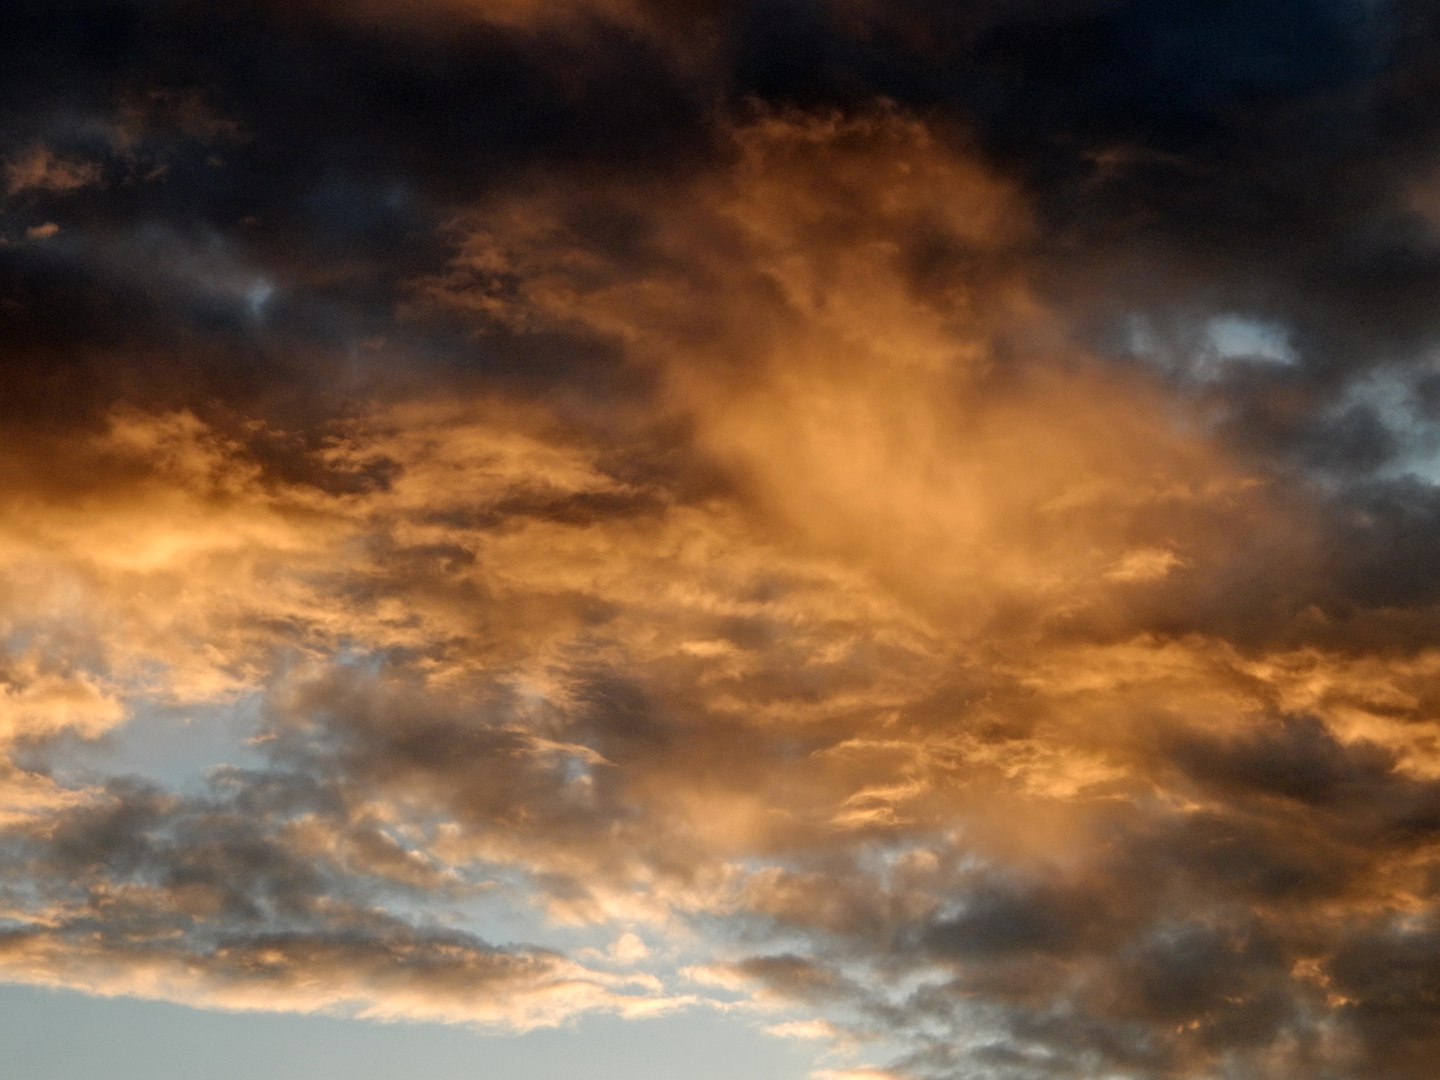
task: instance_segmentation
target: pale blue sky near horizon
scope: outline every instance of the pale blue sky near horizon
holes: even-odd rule
[[[496,1035],[448,1025],[373,1022],[322,1016],[205,1011],[174,1004],[127,998],[108,998],[20,985],[0,985],[0,1076],[7,1080],[621,1080],[804,1080],[815,1068],[815,1046],[764,1034],[753,1020],[697,1009],[662,1017],[632,1020],[609,1016],[584,1017],[564,1026],[516,1035]]]
[[[434,1023],[385,1023],[318,1015],[200,1010],[177,1004],[122,997],[108,998],[19,984],[0,984],[0,1080],[397,1080],[805,1080],[815,1069],[820,1047],[763,1033],[763,1018],[724,1015],[701,1006],[664,1016],[628,1020],[599,1014],[577,1017],[559,1027],[509,1035]],[[199,793],[209,770],[222,763],[263,768],[263,760],[247,742],[256,728],[256,701],[248,698],[232,705],[178,709],[146,706],[103,740],[58,740],[46,755],[57,776],[72,784],[96,783],[107,774],[141,776],[172,791]],[[490,904],[471,912],[467,928],[499,942],[524,941],[562,949],[587,944],[604,949],[614,928],[588,935],[550,925],[523,906]]]

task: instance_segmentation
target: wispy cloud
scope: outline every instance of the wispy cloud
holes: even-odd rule
[[[365,5],[286,21],[263,4],[233,4],[224,34],[166,7],[143,32],[185,44],[115,61],[127,74],[56,109],[0,106],[12,211],[86,205],[0,249],[0,312],[9,351],[0,418],[0,976],[17,981],[188,1003],[525,1029],[596,1011],[632,1017],[709,1006],[816,1049],[820,1080],[1425,1076],[1433,1058],[1434,840],[1440,807],[1435,486],[1404,468],[1434,425],[1434,264],[1413,194],[1432,171],[1427,52],[1369,21],[1231,14],[1223,36],[1176,31],[1169,6],[798,4],[787,16],[742,5]],[[187,786],[107,767],[106,748],[159,710],[244,733]],[[63,71],[91,71],[89,54],[58,30],[35,41]],[[1343,113],[1360,150],[1316,150]]]
[[[71,160],[56,154],[43,144],[37,144],[23,154],[5,161],[6,193],[12,196],[31,191],[63,193],[98,184],[101,179],[101,170],[97,163]]]

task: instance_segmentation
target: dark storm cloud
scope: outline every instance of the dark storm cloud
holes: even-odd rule
[[[673,24],[706,29],[704,63],[677,61],[667,30],[649,37],[605,5],[567,20],[517,24],[496,7],[434,4],[406,18],[342,18],[340,8],[285,14],[265,5],[68,5],[7,11],[6,158],[18,167],[40,151],[104,178],[65,197],[7,209],[29,229],[53,223],[82,250],[49,256],[83,276],[107,262],[129,288],[157,262],[148,235],[167,234],[202,258],[220,250],[257,289],[163,296],[144,346],[175,331],[205,334],[229,358],[237,348],[276,354],[323,345],[343,355],[359,341],[390,337],[397,285],[443,259],[434,228],[460,205],[525,169],[618,168],[636,175],[709,160],[714,143],[705,118],[749,97],[822,109],[865,107],[879,97],[952,116],[1025,183],[1047,222],[1041,248],[1056,245],[1053,288],[1104,336],[1136,313],[1235,311],[1279,321],[1293,335],[1319,411],[1356,368],[1417,353],[1432,333],[1421,313],[1435,288],[1436,262],[1405,185],[1420,183],[1436,139],[1420,108],[1428,66],[1424,11],[1384,5],[1274,3],[1256,5],[1173,3],[938,5],[799,4],[719,5],[672,14]],[[1356,435],[1354,454],[1320,448],[1307,428],[1255,416],[1271,443],[1317,465],[1368,468],[1386,459],[1383,421]],[[256,344],[249,306],[267,288],[272,340]],[[45,352],[65,347],[71,320],[49,317]],[[277,361],[269,380],[303,381],[302,365]],[[92,283],[76,280],[69,302],[83,313]],[[198,393],[241,394],[218,374]],[[99,258],[87,250],[98,233],[110,242]],[[1242,439],[1253,425],[1237,410]]]
[[[167,405],[224,402],[303,426],[329,410],[323,401],[338,388],[360,391],[395,378],[394,361],[375,359],[378,342],[405,356],[403,367],[466,364],[524,374],[535,363],[474,347],[438,326],[422,341],[394,321],[400,283],[435,266],[444,254],[438,224],[499,179],[555,161],[643,162],[680,160],[705,140],[696,107],[654,46],[597,25],[593,41],[545,40],[462,19],[441,33],[394,34],[373,26],[244,4],[215,8],[183,4],[87,5],[9,6],[0,16],[7,47],[0,73],[0,151],[6,162],[2,298],[14,408],[34,421],[51,412],[93,418],[116,400]]]

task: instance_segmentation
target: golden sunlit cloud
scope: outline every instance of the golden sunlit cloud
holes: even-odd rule
[[[958,125],[881,102],[846,111],[763,108],[716,124],[711,159],[642,176],[618,167],[520,169],[447,214],[444,264],[404,272],[404,326],[442,325],[485,357],[574,352],[624,391],[554,390],[538,374],[338,390],[324,419],[283,421],[208,400],[108,401],[51,443],[0,450],[0,823],[18,884],[4,888],[0,972],[8,980],[193,1004],[529,1029],[593,1011],[640,1017],[701,1004],[763,1017],[767,1031],[839,1054],[819,1080],[901,1080],[955,1076],[1338,1077],[1414,1016],[1396,994],[1430,1000],[1439,787],[1440,652],[1407,644],[1398,603],[1350,615],[1307,594],[1332,559],[1321,493],[1225,436],[1223,409],[1156,365],[1114,362],[1056,297],[1044,206]],[[158,714],[245,726],[224,760],[183,784],[54,766],[77,748],[98,755]],[[4,166],[10,196],[46,197],[100,185],[100,170],[36,144]],[[527,27],[582,6],[625,24],[651,25],[643,4],[455,3],[489,21]],[[238,142],[241,129],[191,96],[150,96],[192,140]],[[258,341],[291,316],[266,287],[227,316]],[[534,944],[497,946],[478,930],[486,903],[525,913]],[[348,364],[364,349],[404,366],[401,348],[379,335],[346,345]],[[875,1045],[900,1049],[888,1067],[854,1064]],[[1423,1075],[1396,1050],[1393,1078]],[[238,249],[227,281],[252,282]]]

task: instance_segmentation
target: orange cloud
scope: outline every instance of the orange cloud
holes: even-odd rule
[[[943,1075],[971,1067],[1005,1033],[1033,1033],[1017,1055],[1043,1064],[1066,1046],[1093,1045],[1094,1069],[1186,1077],[1234,1062],[1257,1078],[1297,1075],[1375,1038],[1360,1004],[1391,992],[1364,950],[1431,943],[1437,669],[1432,654],[1285,640],[1313,611],[1258,610],[1268,633],[1233,634],[1210,605],[1251,599],[1247,560],[1298,583],[1323,559],[1306,503],[1242,464],[1209,435],[1204,413],[1145,374],[1108,369],[1081,349],[1035,287],[1027,200],[948,133],[892,110],[856,118],[768,115],[733,130],[723,167],[636,187],[591,176],[534,178],[460,216],[450,270],[415,283],[415,312],[462,313],[482,334],[569,335],[604,343],[651,381],[623,411],[489,390],[368,403],[310,439],[304,469],[269,469],[241,431],[224,432],[191,410],[118,410],[39,469],[15,456],[0,530],[8,664],[0,717],[20,814],[10,825],[37,893],[0,960],[9,977],[212,1004],[534,1026],[585,1008],[637,1013],[686,1003],[663,987],[667,960],[703,941],[702,986],[810,1008],[837,1042],[882,1036],[916,1048],[906,1064],[834,1076]],[[250,694],[264,701],[256,732],[265,767],[219,770],[204,797],[126,788],[62,791],[20,752],[61,732],[94,738],[146,702],[220,706]],[[673,949],[617,947],[609,959],[654,970],[607,976],[543,948],[498,950],[469,935],[426,935],[385,912],[386,895],[467,897],[506,889],[545,919],[626,943],[637,928]]]
[[[37,144],[24,154],[5,162],[6,194],[13,196],[30,191],[64,193],[100,183],[101,177],[100,165],[89,162],[77,162],[58,155],[42,144]]]

